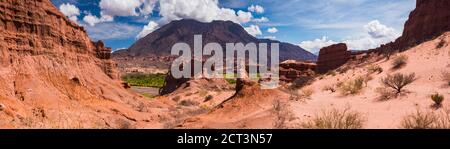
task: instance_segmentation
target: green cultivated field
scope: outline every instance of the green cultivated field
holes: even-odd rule
[[[163,87],[166,75],[164,74],[148,74],[137,73],[133,74],[128,74],[123,76],[122,79],[126,82],[130,84],[132,86],[151,87],[154,87],[159,88]]]

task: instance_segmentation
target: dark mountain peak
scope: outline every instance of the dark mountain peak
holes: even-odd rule
[[[280,43],[280,60],[285,60],[289,59],[296,60],[315,60],[316,56],[295,45],[290,44],[268,39],[258,39],[247,33],[245,29],[240,25],[231,21],[220,21],[218,20],[207,23],[191,19],[184,19],[173,21],[163,26],[159,29],[142,38],[135,43],[127,50],[121,50],[114,53],[115,57],[125,57],[123,56],[132,57],[170,56],[171,47],[175,44],[181,42],[187,43],[192,46],[194,42],[194,35],[202,35],[204,45],[208,43],[215,42],[224,45],[227,43],[251,43],[249,42],[258,43]]]

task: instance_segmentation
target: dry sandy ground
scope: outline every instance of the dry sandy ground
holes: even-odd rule
[[[433,102],[430,98],[431,94],[438,93],[448,98],[450,97],[450,87],[448,87],[441,77],[442,71],[450,71],[450,31],[437,39],[421,44],[404,52],[393,55],[390,60],[374,57],[361,63],[355,64],[350,63],[343,66],[352,68],[345,72],[320,76],[310,85],[296,91],[300,94],[305,90],[312,90],[313,94],[309,98],[305,98],[298,100],[289,100],[292,94],[284,89],[268,90],[261,90],[256,86],[248,86],[242,93],[242,95],[234,97],[222,106],[196,116],[178,122],[182,123],[177,127],[188,128],[300,128],[300,124],[307,121],[318,114],[325,110],[351,108],[351,110],[361,113],[365,120],[363,128],[379,129],[380,128],[400,128],[400,123],[406,116],[419,110],[424,111],[436,111],[432,108]],[[404,74],[415,73],[417,80],[405,87],[404,93],[399,97],[383,101],[379,101],[379,94],[376,89],[383,86],[379,79],[396,73],[402,73]],[[358,77],[371,78],[364,87],[358,94],[345,96],[338,91],[334,92],[324,90],[323,88],[342,82],[346,82]],[[392,60],[402,55],[409,57],[406,66],[396,70],[392,69]],[[371,65],[378,65],[383,69],[383,73],[375,73],[369,74],[367,69]],[[437,46],[443,39],[446,44],[442,47],[437,49]],[[450,107],[450,101],[444,101],[444,107]],[[284,121],[282,125],[278,123]]]
[[[430,94],[439,93],[448,98],[450,97],[450,89],[441,78],[442,71],[450,71],[450,48],[448,44],[441,48],[437,49],[436,47],[440,41],[445,39],[446,43],[450,43],[450,32],[432,41],[426,42],[415,47],[405,52],[394,55],[390,60],[383,59],[372,64],[382,67],[384,71],[379,74],[375,73],[370,75],[367,75],[369,65],[361,67],[354,68],[345,73],[334,76],[327,76],[306,87],[314,90],[314,94],[305,103],[297,102],[291,102],[291,106],[293,111],[299,119],[304,119],[326,109],[335,108],[340,109],[346,107],[350,107],[354,110],[364,114],[366,121],[364,128],[399,128],[401,120],[407,115],[419,110],[432,110],[433,101],[430,98]],[[398,98],[385,101],[379,101],[379,95],[375,89],[382,86],[379,79],[393,73],[402,73],[404,74],[415,73],[419,79],[404,88],[408,93]],[[362,91],[362,92],[356,95],[344,96],[338,92],[333,93],[330,91],[323,91],[323,87],[335,84],[339,82],[343,82],[357,78],[359,76],[373,78]],[[409,57],[406,66],[398,70],[392,70],[392,61],[401,54]],[[450,105],[450,101],[444,101],[444,106]]]

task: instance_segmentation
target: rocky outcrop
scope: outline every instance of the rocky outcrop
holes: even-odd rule
[[[5,105],[7,114],[0,112],[0,129],[6,125],[17,128],[108,128],[129,127],[136,125],[144,119],[149,122],[150,117],[140,113],[132,108],[142,104],[145,108],[144,100],[122,88],[117,75],[115,64],[110,58],[111,49],[104,46],[103,42],[91,42],[84,28],[69,20],[48,0],[0,0],[0,102]],[[37,114],[36,112],[46,114]]]
[[[424,42],[435,38],[441,35],[445,32],[450,30],[450,1],[446,0],[417,0],[415,10],[410,13],[409,18],[406,22],[404,26],[404,30],[402,36],[400,37],[394,42],[383,45],[379,48],[371,50],[371,52],[402,51],[409,48]]]
[[[347,62],[351,57],[351,52],[347,50],[347,48],[346,44],[342,43],[338,44],[337,44],[322,48],[319,53],[319,57],[317,63],[317,67],[316,71],[319,73],[325,73],[329,71],[337,68],[341,66]]]
[[[281,81],[290,82],[294,81],[294,80],[303,76],[312,76],[315,74],[316,66],[318,66],[314,63],[310,62],[306,62],[289,60],[290,61],[287,61],[280,63],[280,79]]]

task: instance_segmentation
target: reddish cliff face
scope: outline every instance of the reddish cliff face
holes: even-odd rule
[[[110,60],[111,49],[105,47],[102,42],[91,42],[84,29],[69,20],[53,6],[49,0],[0,0],[0,104],[4,106],[0,114],[0,127],[16,127],[21,128],[25,127],[40,128],[77,128],[81,127],[94,128],[102,127],[109,128],[122,127],[121,125],[133,126],[146,117],[132,108],[145,104],[135,95],[120,87],[120,82],[114,79],[118,77],[114,62]]]
[[[314,63],[305,62],[293,61],[287,61],[280,63],[280,79],[281,81],[290,82],[294,81],[296,79],[301,77],[302,76],[312,76],[316,73],[313,72],[316,70],[316,66],[318,66]]]
[[[319,53],[319,57],[317,63],[317,67],[316,71],[319,73],[325,73],[329,71],[337,68],[341,66],[347,62],[351,57],[351,52],[347,51],[347,45],[343,43],[339,43],[341,44],[337,44],[322,48]]]
[[[383,51],[404,50],[428,40],[435,38],[441,35],[445,32],[450,30],[450,0],[417,0],[415,10],[411,12],[409,18],[405,24],[403,34],[394,42],[384,45],[379,48],[370,51]]]

